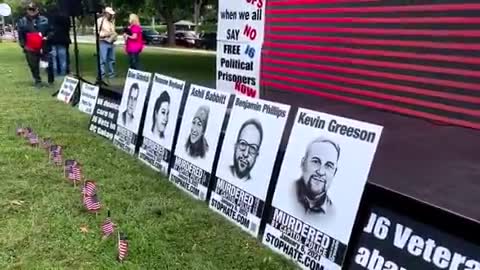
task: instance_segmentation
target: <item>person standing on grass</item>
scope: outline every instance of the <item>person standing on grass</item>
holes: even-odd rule
[[[35,3],[32,2],[27,5],[26,15],[19,20],[17,26],[19,43],[23,50],[34,80],[35,87],[40,88],[42,85],[42,80],[40,74],[40,60],[46,58],[51,64],[50,49],[47,41],[51,38],[52,32],[47,17],[40,15],[39,8]],[[49,72],[48,81],[51,86],[54,81],[53,72]],[[51,65],[49,65],[49,71],[51,71]]]
[[[119,34],[116,33],[114,19],[115,11],[110,7],[106,7],[103,16],[97,20],[100,44],[100,53],[101,71],[102,77],[104,79],[107,74],[109,78],[115,78],[115,43]]]
[[[67,75],[67,56],[68,56],[67,52],[70,42],[71,44],[70,33],[70,20],[68,16],[67,16],[57,9],[54,9],[52,13],[53,36],[51,40],[52,50],[51,54],[53,59],[53,70],[56,75],[63,77]]]
[[[144,43],[142,33],[143,31],[141,25],[140,27],[140,22],[139,17],[135,14],[130,14],[129,19],[129,25],[124,34],[125,41],[125,48],[129,58],[129,67],[138,70],[139,68],[139,56],[142,51],[144,47]]]

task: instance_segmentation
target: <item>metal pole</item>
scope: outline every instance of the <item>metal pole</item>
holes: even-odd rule
[[[97,75],[96,84],[100,86],[105,85],[105,84],[103,81],[102,75],[101,72],[100,53],[100,42],[99,38],[98,21],[98,17],[96,11],[94,14],[94,18],[95,22],[94,23],[95,27],[96,47],[97,68]]]
[[[79,53],[77,37],[76,24],[76,20],[75,16],[72,16],[72,22],[74,41],[74,50],[75,60],[76,76],[79,80],[81,78],[79,64]]]

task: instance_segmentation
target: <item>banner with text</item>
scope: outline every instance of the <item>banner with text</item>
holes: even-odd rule
[[[246,43],[238,43],[222,41],[217,41],[217,90],[229,92],[258,99],[260,91],[261,45]]]
[[[266,0],[240,0],[236,1],[226,0],[219,0],[218,13],[218,30],[217,39],[220,41],[230,41],[244,43],[254,43],[259,44],[263,43],[264,38],[265,16]]]
[[[125,83],[117,124],[117,130],[113,141],[114,145],[132,155],[135,153],[135,150],[138,139],[138,135],[143,112],[152,74],[145,72],[132,69],[129,69]]]
[[[108,139],[112,142],[117,129],[117,121],[119,110],[120,103],[119,100],[113,99],[99,94],[96,103],[90,122],[89,129],[90,131]]]
[[[195,85],[191,85],[183,116],[176,147],[173,165],[170,174],[170,180],[193,197],[202,200],[206,200],[207,193],[212,169],[219,138],[221,134],[222,125],[224,121],[230,97],[230,94]]]
[[[480,270],[480,247],[468,241],[437,229],[432,226],[427,225],[379,206],[373,206],[369,218],[364,228],[351,264],[347,269],[354,270],[367,270],[392,269],[396,270],[431,269],[437,269]]]
[[[68,77],[65,77],[60,89],[57,95],[57,99],[67,104],[69,104],[70,103],[72,98],[79,83],[79,80],[75,78],[70,77],[66,76]]]
[[[263,215],[264,207],[271,176],[290,108],[290,106],[251,98],[237,96],[232,109],[229,122],[221,152],[216,174],[217,180],[210,201],[210,207],[224,216],[254,236],[258,236],[260,223]]]
[[[79,105],[79,110],[85,113],[92,115],[94,111],[94,109],[98,96],[99,91],[99,87],[97,86],[86,83],[83,83],[81,87],[81,95]]]
[[[139,151],[139,159],[143,161],[154,169],[167,175],[170,159],[174,136],[185,86],[186,82],[158,74],[155,74],[149,100],[143,133],[143,142]]]
[[[379,126],[336,116],[300,108],[296,117],[290,136],[273,198],[271,211],[267,217],[267,224],[263,238],[263,242],[275,251],[294,260],[302,269],[321,269],[336,270],[341,269],[364,188],[383,128]]]

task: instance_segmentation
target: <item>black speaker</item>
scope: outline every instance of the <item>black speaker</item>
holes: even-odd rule
[[[95,13],[99,13],[103,11],[102,10],[104,6],[103,1],[99,0],[84,0],[85,10],[87,13],[91,13],[91,14]]]
[[[58,0],[57,3],[58,5],[58,9],[64,14],[70,16],[79,16],[83,15],[83,9],[82,0]]]

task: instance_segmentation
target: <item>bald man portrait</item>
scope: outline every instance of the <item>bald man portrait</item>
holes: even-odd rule
[[[261,123],[255,119],[251,119],[243,123],[241,127],[240,127],[234,147],[233,164],[229,169],[234,180],[247,181],[251,180],[251,172],[257,160],[263,139],[263,129]]]
[[[340,146],[333,141],[327,138],[319,137],[308,144],[305,154],[301,162],[302,176],[294,183],[297,198],[297,202],[305,214],[320,215],[329,215],[333,210],[333,203],[328,194],[329,189],[337,173],[338,167],[338,163],[340,156]]]

